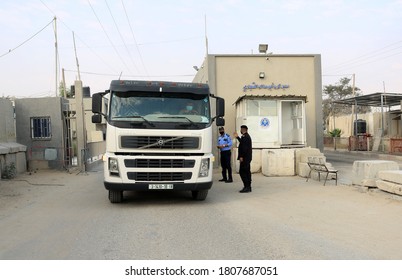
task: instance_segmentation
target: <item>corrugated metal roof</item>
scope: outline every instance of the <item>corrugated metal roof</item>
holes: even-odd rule
[[[392,106],[401,105],[402,98],[402,94],[400,93],[384,93],[376,92],[378,93],[373,93],[371,94],[358,96],[340,100],[334,101],[334,103],[339,104],[349,105],[368,106],[375,107],[388,106]],[[381,102],[381,101],[381,96],[383,100],[383,102]]]

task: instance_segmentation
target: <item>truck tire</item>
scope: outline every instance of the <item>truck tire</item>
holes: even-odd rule
[[[192,191],[192,196],[194,200],[202,201],[205,200],[208,194],[208,190],[201,190],[197,191]]]
[[[111,203],[118,203],[122,202],[123,198],[123,192],[121,191],[115,191],[109,190],[109,199]]]

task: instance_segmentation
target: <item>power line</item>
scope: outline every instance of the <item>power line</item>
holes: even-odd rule
[[[130,71],[129,67],[127,65],[117,50],[115,46],[109,36],[100,20],[95,11],[90,1],[88,0],[87,1],[89,5],[90,5],[91,9],[98,21],[101,27],[109,41],[109,42],[115,51],[117,55],[126,68]]]
[[[151,77],[155,78],[168,77],[194,77],[194,74],[178,74],[174,75],[157,75],[153,76],[135,75],[122,75],[122,77],[140,78]],[[100,73],[84,71],[79,71],[82,73],[90,75],[103,76],[118,76],[117,74],[109,73]],[[72,70],[64,69],[65,72],[77,72],[76,70]]]
[[[142,46],[143,45],[163,44],[176,43],[186,41],[198,39],[205,38],[202,36],[195,36],[197,37],[192,37],[180,39],[171,40],[159,41],[149,42],[139,43],[138,45]]]
[[[357,58],[352,59],[345,61],[345,62],[334,65],[327,67],[330,69],[342,69],[351,67],[355,67],[370,63],[400,54],[402,52],[395,53],[385,57],[381,57],[377,59],[373,60],[372,59],[379,56],[401,48],[402,48],[402,46],[398,46],[394,48],[390,49],[389,48],[395,45],[402,43],[402,41],[397,41],[399,42],[396,42],[376,50],[367,53],[357,57]],[[357,64],[359,65],[354,65]]]
[[[111,65],[104,60],[102,56],[98,55],[93,49],[92,47],[87,44],[86,43],[83,39],[78,36],[77,33],[72,30],[68,25],[58,18],[59,22],[61,22],[66,28],[72,32],[74,32],[76,37],[91,51],[94,55],[98,57],[100,61],[101,61],[109,68],[117,72]],[[54,15],[56,16],[56,13],[51,9],[41,0],[40,0],[43,5]]]
[[[5,56],[5,55],[9,54],[25,44],[36,36],[49,26],[51,24],[55,21],[54,20],[53,18],[49,23],[40,30],[30,37],[15,47],[11,49],[10,49],[5,53],[1,55],[0,54],[0,58]]]
[[[122,41],[128,54],[131,61],[135,67],[138,72],[139,72],[139,70],[134,60],[133,59],[131,54],[127,46],[123,36],[122,35],[114,17],[107,1],[108,0],[105,0],[106,5],[111,16],[113,20],[115,26]]]
[[[142,55],[135,37],[131,23],[129,19],[125,5],[123,0],[121,0],[121,1],[125,14],[130,30],[136,47],[138,53],[140,57],[141,62],[146,74],[148,75],[148,72],[144,62],[143,59]]]
[[[159,41],[149,42],[139,43],[136,45],[140,46],[162,44],[168,44],[181,42],[199,39],[203,38],[205,37],[197,36],[199,37],[194,37],[179,39],[171,40]],[[92,45],[92,48],[108,48],[111,46],[109,45]],[[130,43],[126,45],[129,47],[136,44],[130,44]],[[120,47],[124,46],[122,45],[117,44],[114,46]]]

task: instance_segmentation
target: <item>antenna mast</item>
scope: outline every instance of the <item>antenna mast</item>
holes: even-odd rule
[[[208,56],[208,45],[207,30],[207,22],[206,13],[205,15],[205,24],[204,22],[205,28],[205,35],[206,51],[206,56]]]
[[[73,37],[74,49],[76,61],[78,76],[78,80],[81,81],[80,74],[79,64],[78,59],[76,47],[75,38],[74,32],[71,33],[73,33]]]

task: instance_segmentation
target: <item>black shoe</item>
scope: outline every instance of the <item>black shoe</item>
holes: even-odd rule
[[[224,179],[221,179],[218,181],[222,182],[226,182],[228,180]]]
[[[234,180],[230,179],[226,181],[224,182],[226,183],[232,183],[233,181]]]
[[[247,193],[251,192],[251,188],[244,188],[238,192],[242,193]]]

